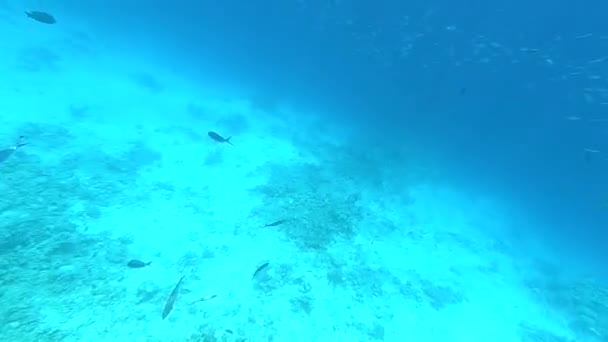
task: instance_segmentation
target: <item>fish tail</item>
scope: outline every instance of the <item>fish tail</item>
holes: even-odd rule
[[[231,136],[227,138],[226,137],[225,142],[226,142],[232,146],[234,146],[230,141],[230,140],[232,137]]]
[[[18,141],[15,146],[15,149],[22,147],[28,144],[27,143],[25,140],[25,136],[20,136]]]

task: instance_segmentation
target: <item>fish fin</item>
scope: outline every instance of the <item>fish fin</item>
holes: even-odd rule
[[[253,273],[251,279],[254,280],[258,274],[269,266],[269,261],[264,261],[259,265]]]
[[[234,146],[230,141],[230,139],[233,137],[229,136],[231,137],[226,138],[224,141],[232,146]]]
[[[15,150],[28,144],[27,143],[25,140],[25,136],[19,136],[19,138],[14,146]]]

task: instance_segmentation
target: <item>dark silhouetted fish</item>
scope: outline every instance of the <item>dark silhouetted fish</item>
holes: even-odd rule
[[[584,151],[583,158],[586,164],[590,164],[594,161],[595,157],[600,155],[600,151],[598,150],[585,148]]]
[[[179,290],[184,278],[184,276],[182,276],[177,283],[174,288],[166,302],[165,306],[162,313],[162,319],[164,319],[169,315],[172,310],[177,298]]]
[[[26,11],[25,14],[30,18],[36,21],[47,24],[54,24],[57,22],[55,18],[50,14],[46,12],[38,11]]]
[[[132,268],[142,268],[150,265],[151,263],[151,261],[146,263],[142,261],[133,259],[128,262],[127,265],[128,266]]]
[[[10,147],[0,151],[0,163],[4,162],[6,160],[19,148],[28,144],[24,141],[25,137],[24,136],[20,136],[18,142],[14,145]]]
[[[281,220],[278,220],[274,222],[270,223],[264,225],[264,227],[273,227],[278,226],[288,221],[284,219]]]
[[[211,131],[209,131],[208,134],[209,137],[214,140],[218,142],[225,143],[227,143],[233,146],[234,146],[230,141],[231,137],[225,138],[222,137],[222,136],[215,132]]]

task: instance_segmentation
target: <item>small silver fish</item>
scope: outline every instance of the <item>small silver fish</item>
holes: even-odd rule
[[[182,276],[177,283],[174,288],[167,300],[162,313],[162,319],[164,319],[169,315],[173,308],[177,298],[179,290],[184,278],[184,276]]]
[[[190,303],[190,305],[201,302],[207,301],[213,299],[217,297],[218,296],[214,294],[212,295],[208,295],[201,298],[197,300]]]

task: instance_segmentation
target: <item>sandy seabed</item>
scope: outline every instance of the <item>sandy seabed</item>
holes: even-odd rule
[[[142,58],[110,50],[86,32],[36,26],[22,18],[3,12],[0,30],[21,39],[1,41],[0,143],[9,148],[21,134],[30,142],[0,165],[0,340],[5,341],[459,341],[608,341],[608,290],[595,282],[563,279],[548,255],[523,257],[511,227],[532,224],[510,211],[509,203],[490,194],[470,194],[449,181],[449,170],[420,158],[421,152],[405,146],[397,152],[358,144],[348,129],[326,120],[327,114],[306,112],[269,94],[252,96],[238,94],[210,95],[209,84],[201,85]],[[171,291],[183,275],[173,310],[165,320],[160,316]],[[230,137],[234,146],[213,141],[207,135],[209,129]],[[131,258],[152,263],[141,269],[126,266]],[[268,266],[253,274],[265,262]]]

